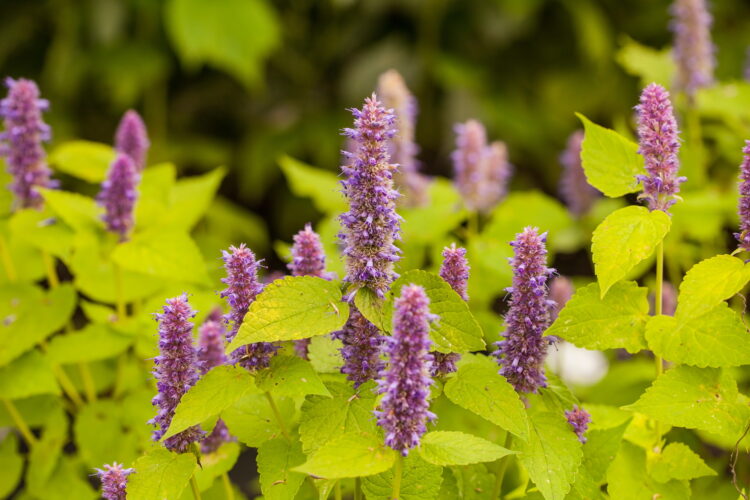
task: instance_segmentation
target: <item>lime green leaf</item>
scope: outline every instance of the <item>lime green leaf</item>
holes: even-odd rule
[[[82,476],[80,472],[80,463],[72,457],[62,455],[59,461],[41,490],[40,495],[36,498],[43,498],[46,500],[68,500],[74,498],[77,500],[95,500],[100,497],[94,490],[87,478]]]
[[[586,433],[587,440],[583,447],[583,460],[572,489],[585,499],[599,497],[601,484],[606,478],[607,471],[618,452],[622,439],[630,420],[630,419],[615,427],[607,428],[590,428]]]
[[[258,449],[257,462],[260,485],[264,500],[293,500],[296,494],[306,477],[304,473],[294,472],[293,468],[305,462],[305,456],[302,452],[299,441],[290,441],[282,437],[267,441]]]
[[[133,338],[118,333],[105,324],[89,324],[81,330],[68,333],[54,337],[50,342],[47,349],[47,355],[52,363],[64,364],[93,361],[114,357],[123,352],[133,343]]]
[[[134,465],[135,471],[128,479],[127,494],[128,500],[153,500],[178,499],[196,468],[196,457],[191,453],[176,454],[160,448],[155,448],[137,460]]]
[[[69,257],[73,243],[73,231],[63,223],[49,216],[49,212],[43,212],[33,209],[24,209],[14,213],[9,222],[9,227],[13,238],[21,240],[52,255],[65,259]]]
[[[21,478],[23,470],[24,460],[23,456],[18,451],[18,439],[14,433],[8,433],[0,445],[0,468],[3,472],[0,476],[0,497],[5,498],[9,498],[10,493],[14,491],[16,486]]]
[[[661,210],[649,211],[646,207],[634,206],[628,206],[612,213],[598,226],[594,232],[592,240],[592,250],[596,273],[601,289],[602,299],[612,285],[626,276],[630,270],[642,261],[651,256],[655,249],[669,231],[671,218]]]
[[[251,394],[246,396],[233,405],[222,412],[221,417],[227,425],[232,435],[238,438],[238,440],[250,447],[258,447],[264,442],[280,434],[276,416],[273,412],[265,395],[257,394]],[[290,422],[294,414],[294,401],[289,398],[273,398],[282,419],[286,422]]]
[[[718,474],[712,469],[694,452],[685,444],[678,442],[672,442],[667,445],[660,454],[655,454],[649,457],[647,465],[650,475],[657,481],[664,483],[672,479],[683,480],[688,480],[705,476],[714,476]]]
[[[226,168],[220,167],[208,173],[200,176],[180,179],[172,189],[170,206],[159,220],[159,225],[174,230],[190,231],[208,210],[226,173]]]
[[[55,213],[69,226],[77,231],[95,231],[105,229],[101,220],[102,210],[96,204],[94,199],[75,193],[58,190],[44,189],[39,189],[48,207]]]
[[[41,394],[61,394],[50,362],[38,350],[32,350],[4,367],[0,368],[0,398],[11,399],[19,399]]]
[[[223,443],[216,451],[210,453],[201,455],[199,470],[195,474],[196,480],[201,491],[210,488],[216,478],[230,471],[236,463],[240,453],[240,445],[235,441]]]
[[[397,453],[384,445],[382,437],[371,434],[350,432],[341,435],[326,443],[312,454],[304,464],[292,470],[328,479],[369,476],[388,470],[393,466]]]
[[[469,500],[494,500],[491,496],[493,490],[496,477],[492,472],[490,472],[485,464],[475,464],[470,466],[454,467],[451,468],[452,474],[455,479],[455,489],[447,491],[452,494],[446,498],[442,498],[439,500],[452,500],[458,498]],[[523,484],[528,485],[528,475],[524,473]],[[525,487],[523,487],[522,492],[525,492]]]
[[[256,377],[257,387],[263,391],[271,392],[275,395],[295,397],[311,394],[330,396],[329,392],[313,369],[310,363],[295,356],[276,355],[272,358],[269,368],[258,373]]]
[[[169,162],[157,165],[151,166],[143,171],[141,175],[141,180],[138,187],[139,195],[135,207],[135,219],[136,231],[153,226],[158,226],[162,218],[166,213],[170,205],[176,179],[176,167]]]
[[[334,339],[329,336],[317,336],[310,339],[308,347],[308,358],[314,369],[318,373],[340,373],[340,369],[343,363],[340,351],[343,344],[340,339]]]
[[[575,113],[583,124],[585,132],[581,155],[582,164],[588,182],[608,197],[617,197],[640,190],[635,175],[646,174],[643,157],[638,154],[638,145],[627,139],[614,131],[593,123],[581,114]]]
[[[101,143],[79,140],[62,143],[49,154],[49,163],[57,170],[92,183],[100,183],[105,180],[110,166],[116,156],[115,150],[111,146]]]
[[[712,309],[698,316],[687,319],[664,316],[651,317],[646,329],[646,337],[650,350],[672,362],[701,367],[729,367],[750,364],[750,336],[741,318],[724,303],[720,303]]]
[[[75,442],[78,452],[89,468],[100,467],[105,463],[116,462],[126,464],[130,464],[138,457],[140,445],[140,436],[121,421],[121,409],[114,401],[100,400],[86,405],[80,410],[75,419],[73,428],[75,437]]]
[[[719,255],[700,262],[693,266],[686,274],[680,286],[679,300],[676,315],[681,321],[703,315],[723,301],[730,298],[741,291],[750,279],[750,265],[735,257],[728,255]]]
[[[622,441],[620,450],[611,465],[607,473],[608,491],[610,498],[621,500],[650,500],[654,498],[661,500],[682,500],[690,498],[690,490],[687,483],[673,480],[666,483],[657,482],[648,475],[646,461],[646,451],[626,441]]]
[[[719,369],[676,366],[657,378],[652,385],[635,403],[623,408],[628,410],[642,413],[670,425],[694,429],[699,429],[724,436],[737,438],[742,432],[750,415],[750,408],[738,401],[737,383],[728,373]]]
[[[47,482],[54,471],[62,453],[62,449],[68,438],[68,421],[65,413],[59,405],[46,418],[42,434],[36,446],[32,447],[29,457],[29,465],[26,472],[25,480],[28,491],[40,498],[46,497],[46,489]]]
[[[403,461],[403,467],[400,488],[399,500],[434,500],[439,492],[442,482],[442,467],[436,466],[426,462],[415,453],[410,453]],[[362,478],[362,488],[367,500],[390,500],[393,489],[393,469],[375,475]]]
[[[455,376],[449,379],[444,388],[445,395],[454,403],[484,418],[506,430],[526,440],[529,431],[528,422],[524,406],[514,388],[498,373],[499,368],[493,360],[488,358],[477,358],[476,361],[462,364]]]
[[[658,83],[668,88],[672,85],[676,71],[675,61],[670,48],[658,50],[641,44],[625,36],[622,47],[616,56],[616,60],[625,70],[629,74],[640,78],[642,87],[654,82]]]
[[[482,438],[461,432],[453,431],[435,431],[425,434],[422,438],[418,452],[424,460],[435,465],[443,466],[450,465],[466,465],[484,462],[491,462],[514,452]]]
[[[593,283],[577,290],[573,296],[567,303],[551,327],[547,330],[546,334],[564,339],[579,347],[596,350],[623,348],[632,353],[645,349],[644,335],[649,309],[646,288],[641,288],[634,282],[619,282],[614,284],[605,297],[601,297],[598,283]]]
[[[251,391],[256,390],[253,381],[253,376],[246,370],[237,366],[219,366],[212,369],[200,378],[197,383],[184,394],[176,409],[170,425],[162,439],[166,439],[190,427],[201,423],[212,417],[217,415],[234,404]]]
[[[341,187],[340,180],[334,172],[313,167],[287,156],[282,156],[278,161],[292,192],[299,197],[311,198],[316,208],[320,211],[327,214],[338,214],[347,210],[347,205],[344,197],[341,193]]]
[[[288,277],[274,281],[267,286],[251,305],[236,336],[226,350],[229,353],[240,347],[251,343],[301,339],[330,333],[341,329],[349,315],[348,304],[343,302],[339,283],[320,278],[307,276]]]
[[[432,243],[439,240],[459,225],[466,215],[460,195],[450,180],[440,177],[435,177],[430,183],[427,194],[429,204],[418,207],[403,207],[399,211],[404,219],[401,226],[403,241],[428,243]]]

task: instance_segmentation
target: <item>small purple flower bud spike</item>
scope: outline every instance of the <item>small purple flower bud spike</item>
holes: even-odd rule
[[[735,233],[735,237],[739,243],[739,247],[744,251],[750,251],[750,140],[746,140],[743,150],[743,161],[740,168],[739,199],[739,206],[738,210],[740,223],[739,224],[739,233]]]
[[[195,315],[187,300],[187,294],[167,300],[162,313],[156,315],[159,325],[159,346],[160,354],[154,360],[154,375],[157,381],[158,393],[151,402],[158,407],[158,413],[150,422],[158,427],[153,434],[153,441],[159,441],[168,429],[181,398],[198,380],[196,352],[192,343],[192,333],[193,325],[191,320]],[[206,435],[198,426],[194,426],[165,440],[164,445],[168,450],[183,453],[187,451],[192,443],[199,441]]]
[[[648,175],[638,175],[637,178],[643,186],[643,193],[638,197],[647,201],[650,210],[661,210],[668,213],[669,208],[677,201],[677,194],[680,190],[680,185],[687,178],[678,176],[679,162],[677,154],[680,146],[677,126],[668,92],[661,86],[655,83],[649,85],[644,89],[640,99],[640,103],[636,108],[638,116],[639,153],[645,158],[645,165]]]
[[[555,271],[546,266],[546,233],[540,234],[536,228],[526,227],[511,244],[515,254],[511,261],[513,272],[512,286],[509,290],[511,296],[509,309],[505,319],[506,326],[505,339],[497,343],[498,349],[493,353],[501,367],[500,373],[512,384],[518,393],[535,393],[541,387],[546,387],[546,379],[543,368],[543,364],[549,342],[543,335],[550,323],[549,302],[547,296],[547,279]]]
[[[415,447],[419,445],[421,436],[426,432],[426,424],[436,417],[429,410],[429,401],[430,387],[433,383],[430,373],[433,357],[430,353],[431,343],[429,336],[430,323],[435,317],[429,311],[429,300],[423,288],[416,285],[407,285],[402,288],[400,296],[394,302],[393,336],[387,338],[387,348],[388,364],[378,381],[379,391],[383,396],[376,414],[379,424],[385,432],[385,444],[405,456]]]
[[[225,353],[225,334],[226,330],[219,309],[215,308],[199,329],[199,346],[197,352],[199,372],[202,376],[215,367],[225,364],[227,360]],[[201,441],[201,453],[205,454],[214,452],[224,443],[232,440],[229,430],[222,419],[218,419],[211,433]]]
[[[671,7],[671,11],[674,18],[671,24],[671,28],[674,33],[674,57],[677,64],[677,77],[676,86],[687,93],[690,99],[694,98],[696,91],[700,88],[709,86],[714,82],[715,48],[711,40],[711,30],[712,18],[707,8],[706,0],[675,0]]]
[[[584,137],[583,131],[575,131],[569,138],[566,149],[560,157],[560,162],[564,168],[560,182],[560,192],[569,209],[574,215],[579,217],[588,213],[594,202],[600,195],[599,191],[589,184],[586,177],[582,166],[581,157],[582,144]]]
[[[118,126],[115,137],[115,145],[116,149],[119,153],[128,155],[133,161],[138,172],[140,172],[145,168],[147,155],[150,145],[146,127],[140,115],[135,110],[128,110],[123,116]]]
[[[587,440],[585,434],[591,421],[590,414],[585,410],[575,405],[572,410],[565,411],[565,415],[569,423],[572,427],[578,438],[581,443],[585,443]]]
[[[466,249],[458,247],[454,243],[449,247],[445,247],[442,253],[443,259],[439,274],[463,300],[468,301],[468,292],[467,292],[470,267],[466,258]],[[443,353],[435,351],[432,354],[434,358],[432,375],[435,377],[449,374],[455,372],[457,368],[456,364],[460,358],[460,354],[456,353]]]
[[[351,300],[350,305],[350,315],[342,330],[333,333],[333,337],[342,341],[343,345],[341,352],[344,363],[341,370],[353,384],[355,388],[370,380],[376,379],[383,365],[380,356],[384,339],[377,327],[365,318]]]
[[[120,153],[111,165],[107,179],[102,183],[101,190],[97,197],[97,203],[105,209],[103,219],[109,231],[119,235],[121,241],[126,241],[134,225],[134,207],[138,196],[137,187],[140,177],[132,160],[129,156]]]
[[[0,115],[4,120],[4,130],[0,135],[0,155],[7,157],[8,172],[14,177],[10,187],[15,195],[14,208],[32,208],[41,209],[44,201],[37,188],[51,188],[57,186],[57,182],[50,179],[51,172],[46,163],[46,154],[41,144],[50,140],[51,134],[50,127],[42,120],[42,112],[49,108],[49,101],[40,98],[39,89],[33,81],[25,79],[16,80],[8,78],[5,83],[9,90],[6,98],[0,100]]]
[[[552,280],[549,291],[550,299],[550,323],[555,321],[559,313],[574,294],[574,287],[572,281],[568,278],[564,276],[557,276]]]
[[[126,492],[128,476],[135,471],[131,468],[123,468],[123,465],[116,463],[103,465],[103,469],[95,469],[96,472],[101,482],[102,488],[102,496],[104,500],[126,500]]]

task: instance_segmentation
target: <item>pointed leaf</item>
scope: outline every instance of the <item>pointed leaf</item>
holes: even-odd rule
[[[728,255],[718,255],[695,264],[686,274],[680,286],[679,300],[676,315],[681,321],[696,317],[706,313],[725,300],[730,298],[741,291],[750,279],[750,264],[746,264],[738,258]]]
[[[256,385],[260,390],[270,392],[275,395],[295,397],[310,394],[316,394],[326,396],[330,396],[329,392],[313,369],[310,363],[295,356],[278,355],[273,357],[269,368],[258,373],[256,377]]]
[[[442,481],[442,467],[433,465],[422,460],[417,453],[412,453],[404,458],[399,500],[434,500],[439,492]],[[393,470],[391,469],[376,475],[368,476],[362,479],[362,488],[367,500],[390,500],[393,489]]]
[[[299,441],[290,441],[282,437],[267,441],[258,449],[257,462],[258,471],[260,478],[260,485],[264,500],[293,500],[296,494],[306,477],[303,473],[292,471],[293,468],[305,462],[305,456],[302,452]]]
[[[196,457],[191,453],[176,454],[160,448],[155,448],[135,462],[135,472],[128,477],[127,494],[127,500],[154,500],[179,499],[196,468]]]
[[[660,454],[655,454],[649,457],[648,468],[650,475],[656,480],[663,483],[667,482],[672,479],[683,480],[689,480],[700,477],[707,476],[714,476],[718,474],[712,469],[694,452],[685,444],[678,442],[673,442],[668,444]]]
[[[9,399],[20,399],[41,394],[60,394],[60,390],[55,377],[52,366],[48,359],[37,350],[32,350],[6,366],[0,368],[0,398]]]
[[[369,476],[388,470],[393,466],[397,453],[384,445],[382,437],[371,434],[350,432],[341,435],[325,444],[312,454],[304,464],[292,470],[328,479]]]
[[[461,432],[453,431],[432,431],[423,436],[418,451],[421,457],[426,461],[435,465],[443,466],[450,465],[466,465],[484,462],[492,462],[514,452],[482,438]]]

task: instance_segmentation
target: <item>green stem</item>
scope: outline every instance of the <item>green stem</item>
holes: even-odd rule
[[[0,257],[2,261],[6,274],[8,281],[12,283],[17,281],[17,275],[13,260],[6,242],[4,237],[0,236]]]
[[[87,363],[85,362],[80,362],[78,365],[80,375],[83,382],[84,390],[86,394],[86,398],[89,403],[93,402],[97,400],[97,394],[96,389],[91,372]]]
[[[342,500],[342,495],[341,482],[342,481],[338,480],[335,485],[334,488],[334,496],[335,500]]]
[[[355,478],[354,487],[354,500],[362,500],[361,481],[362,480],[358,477]]]
[[[664,246],[663,241],[658,244],[656,251],[656,279],[655,302],[655,313],[657,316],[662,314],[663,300],[663,284],[664,262]],[[656,376],[657,378],[663,374],[663,360],[661,356],[655,353],[654,353],[656,368]],[[659,420],[655,420],[655,427],[657,438],[656,452],[660,452],[661,432],[661,425]]]
[[[2,401],[7,411],[13,420],[16,426],[30,447],[36,446],[37,440],[33,434],[20,413],[11,400],[5,399],[3,397]]]
[[[231,482],[227,473],[222,473],[222,480],[225,493],[227,500],[234,500],[234,491]]]
[[[45,268],[48,283],[50,288],[56,288],[59,286],[60,282],[56,271],[54,258],[48,253],[46,251],[42,251],[42,258]]]
[[[510,455],[507,455],[499,459],[495,482],[491,499],[500,499],[502,491],[504,477],[510,462]],[[506,433],[504,448],[510,449],[512,438],[510,432]]]
[[[391,497],[391,500],[398,500],[400,496],[400,490],[402,477],[403,467],[403,458],[401,454],[398,454],[394,465],[394,469],[393,485]]]
[[[191,475],[190,483],[194,499],[197,500],[201,500],[201,496],[200,492],[195,475]]]
[[[123,321],[126,317],[126,306],[124,298],[124,286],[123,281],[122,268],[116,264],[114,264],[115,291],[116,301],[116,312],[118,321]]]
[[[84,402],[77,390],[62,366],[58,365],[53,365],[53,369],[63,390],[76,406],[76,407],[80,407],[84,406]]]
[[[284,437],[289,441],[291,441],[291,436],[286,428],[283,418],[280,413],[278,409],[270,392],[265,392],[266,397],[273,412],[279,426],[281,432]]]

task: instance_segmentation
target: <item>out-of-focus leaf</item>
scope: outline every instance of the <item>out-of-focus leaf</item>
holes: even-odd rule
[[[51,361],[58,364],[64,364],[94,361],[113,357],[125,351],[133,343],[133,338],[121,334],[104,324],[90,324],[82,329],[54,337],[48,345],[47,354]]]
[[[619,451],[607,472],[608,492],[610,497],[625,500],[634,500],[651,499],[656,495],[661,500],[682,500],[690,497],[690,490],[687,483],[674,480],[664,483],[660,483],[651,478],[647,471],[646,458],[646,451],[624,440]]]
[[[15,488],[21,478],[23,470],[24,460],[23,456],[18,451],[18,439],[14,433],[8,433],[0,444],[0,468],[3,472],[0,476],[0,497],[7,498]]]
[[[642,87],[654,82],[658,83],[668,88],[673,84],[676,67],[670,48],[659,50],[641,44],[627,37],[622,38],[622,47],[616,57],[617,62],[630,74],[640,78]]]
[[[51,217],[49,213],[42,212],[32,209],[25,209],[15,212],[9,222],[9,226],[13,239],[21,240],[41,250],[65,260],[69,258],[73,243],[73,231],[65,224]]]
[[[135,463],[135,472],[128,478],[127,495],[128,500],[153,500],[178,499],[186,486],[196,467],[196,457],[191,453],[185,453],[181,454],[173,453],[161,448],[154,448],[147,454],[139,458]]]
[[[437,496],[443,480],[442,473],[443,468],[426,462],[419,457],[417,453],[412,452],[403,460],[403,468],[400,486],[400,500],[434,500]],[[379,474],[362,478],[362,489],[368,500],[390,500],[393,489],[393,470],[389,470]]]
[[[118,462],[124,464],[130,464],[139,456],[139,435],[122,422],[122,410],[114,401],[106,400],[100,400],[86,405],[78,413],[73,426],[76,445],[81,457],[89,468],[100,467],[106,463]]]
[[[283,156],[278,160],[281,168],[285,175],[293,193],[298,196],[311,198],[316,208],[325,214],[336,214],[346,211],[347,207],[345,199],[341,192],[340,180],[333,172],[313,167],[287,156]]]
[[[60,394],[60,390],[51,365],[48,359],[43,356],[39,351],[33,350],[0,369],[0,398],[11,399],[19,399],[42,394]]]
[[[116,153],[112,147],[106,144],[82,140],[77,140],[62,143],[49,154],[49,164],[57,170],[92,183],[100,183],[105,180],[108,171],[111,164],[115,160]]]
[[[291,470],[296,466],[301,465],[305,460],[305,456],[302,452],[300,443],[296,440],[291,442],[283,437],[279,437],[265,442],[258,450],[257,462],[260,485],[264,499],[271,500],[293,500],[296,494],[306,477],[304,474]]]

